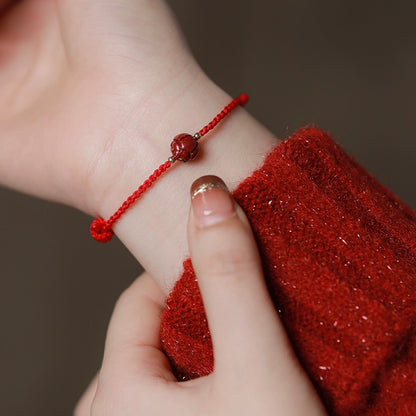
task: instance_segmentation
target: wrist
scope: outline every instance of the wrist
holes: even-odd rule
[[[223,178],[232,190],[262,162],[264,156],[278,141],[242,109],[238,108],[200,141],[200,153],[196,159],[188,163],[176,162],[166,174],[162,175],[120,219],[114,226],[114,231],[147,271],[154,275],[165,292],[169,290],[180,272],[183,259],[188,253],[185,230],[189,207],[189,187],[196,178],[208,173],[213,173]],[[165,88],[163,100],[159,96],[149,97],[136,116],[126,122],[112,141],[112,147],[98,163],[100,167],[95,196],[96,206],[90,211],[95,215],[108,219],[120,205],[153,171],[170,156],[170,140],[179,133],[195,133],[229,102],[231,98],[200,72],[182,82],[181,88],[177,86]]]

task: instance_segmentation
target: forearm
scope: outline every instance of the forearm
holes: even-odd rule
[[[239,108],[202,140],[200,153],[195,160],[186,164],[178,162],[152,186],[116,224],[113,229],[117,235],[147,271],[157,278],[164,290],[168,292],[179,275],[183,260],[188,252],[185,232],[189,206],[189,185],[199,176],[210,173],[221,176],[232,190],[257,167],[261,165],[264,157],[279,141],[244,110]],[[156,167],[170,156],[170,141],[176,134],[184,132],[193,134],[229,102],[230,97],[208,79],[201,71],[180,82],[184,89],[175,86],[166,88],[164,98],[144,103],[136,112],[141,115],[121,127],[112,141],[111,151],[103,155],[104,161],[98,171],[96,206],[91,211],[107,219],[121,203]],[[140,123],[146,113],[146,124]]]
[[[0,184],[44,198],[70,205],[90,214],[108,219],[120,205],[153,171],[170,156],[170,143],[174,136],[182,132],[194,133],[209,121],[228,103],[230,98],[209,80],[194,61],[171,12],[163,0],[148,2],[108,2],[98,5],[93,2],[17,2],[1,22],[14,29],[9,33],[2,33],[2,39],[13,53],[5,54],[0,79],[7,80],[9,92],[1,104],[0,140],[2,147],[0,154]],[[178,276],[183,257],[187,250],[185,240],[185,221],[188,203],[188,188],[195,178],[206,173],[214,173],[223,177],[231,189],[261,163],[263,157],[276,141],[242,109],[236,109],[232,115],[201,140],[202,150],[197,160],[182,166],[179,161],[150,189],[115,226],[114,230],[145,268],[160,280],[166,291]]]

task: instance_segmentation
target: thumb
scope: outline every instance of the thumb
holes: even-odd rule
[[[188,242],[193,266],[197,276],[206,311],[214,348],[215,372],[232,369],[234,374],[242,374],[235,371],[237,367],[245,372],[253,361],[259,369],[259,356],[266,366],[272,361],[278,360],[280,371],[293,364],[293,360],[287,358],[291,350],[283,327],[276,312],[267,289],[263,274],[261,261],[255,240],[248,221],[242,210],[231,197],[223,181],[215,176],[205,176],[195,181],[191,189],[192,206],[188,226]]]
[[[117,302],[108,328],[102,367],[100,374],[100,381],[107,379],[122,384],[126,380],[143,379],[143,375],[171,381],[175,380],[168,361],[161,348],[160,339],[160,318],[164,305],[164,295],[156,282],[148,273],[144,272],[129,288],[124,291]]]

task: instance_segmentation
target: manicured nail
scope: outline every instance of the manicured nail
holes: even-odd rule
[[[198,179],[191,185],[191,201],[193,212],[197,224],[200,228],[219,223],[229,218],[236,214],[233,201],[225,184],[218,176],[208,175]]]

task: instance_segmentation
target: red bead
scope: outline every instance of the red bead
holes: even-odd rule
[[[185,162],[194,159],[198,153],[199,149],[199,145],[196,139],[190,134],[183,133],[174,137],[171,143],[171,149],[172,155],[175,160],[179,160]]]

